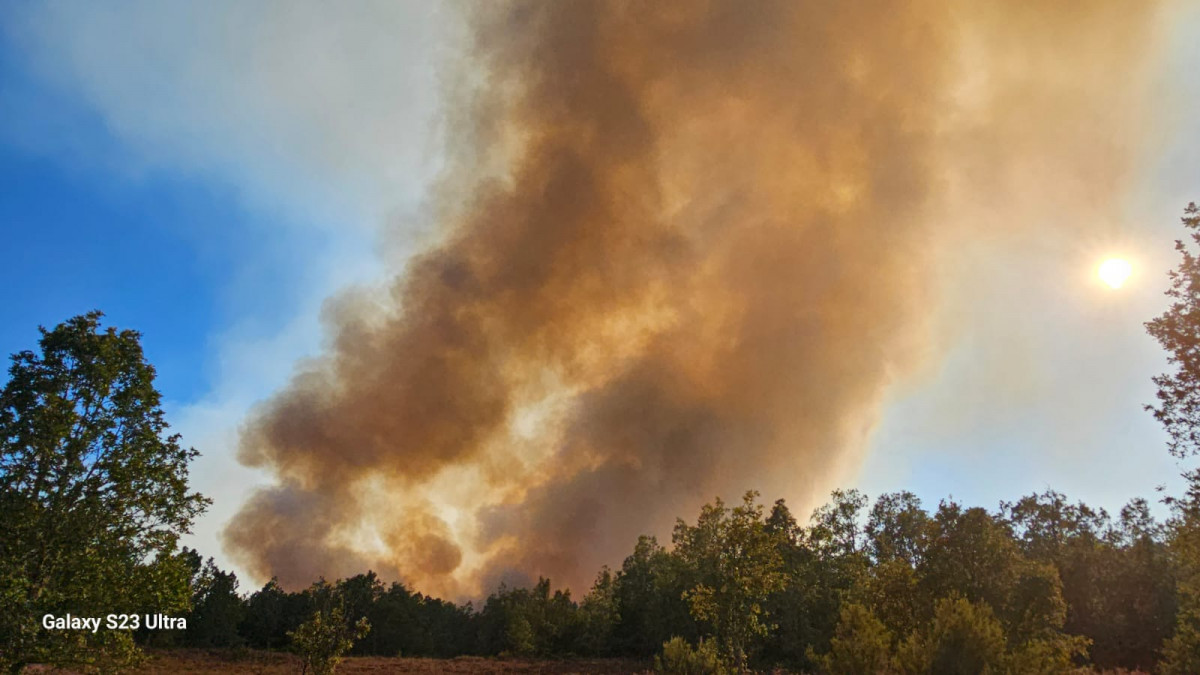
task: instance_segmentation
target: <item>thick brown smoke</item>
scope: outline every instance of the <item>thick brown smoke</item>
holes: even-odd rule
[[[601,564],[619,563],[641,533],[659,533],[718,493],[730,498],[751,487],[805,507],[856,467],[887,387],[923,362],[935,298],[931,269],[965,237],[1024,227],[1022,220],[1049,204],[1092,214],[1111,211],[1137,145],[1141,78],[1150,57],[1157,20],[1152,2],[1007,0],[978,3],[783,0],[779,2],[525,2],[472,5],[473,74],[484,86],[453,102],[451,169],[440,191],[441,240],[407,263],[387,298],[342,298],[331,311],[333,346],[253,415],[242,436],[242,461],[274,472],[279,485],[256,493],[226,531],[227,544],[254,573],[294,586],[371,567],[434,592],[471,596],[501,578],[548,577],[582,591]]]

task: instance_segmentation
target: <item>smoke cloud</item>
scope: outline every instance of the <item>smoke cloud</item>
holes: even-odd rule
[[[939,349],[930,327],[940,297],[937,274],[959,245],[1036,232],[1051,211],[1074,213],[1056,223],[1056,236],[1071,236],[1113,217],[1146,120],[1144,82],[1161,16],[1156,3],[995,1],[965,5],[944,0],[788,2],[517,2],[468,5],[472,57],[447,110],[450,163],[435,195],[439,238],[400,269],[386,294],[350,293],[330,302],[328,353],[300,366],[291,384],[259,407],[243,428],[239,457],[276,475],[278,484],[254,494],[224,533],[227,546],[249,570],[292,586],[373,569],[458,598],[486,592],[496,580],[522,581],[542,574],[582,592],[601,564],[618,564],[641,533],[666,534],[676,516],[691,514],[705,501],[755,488],[805,509],[856,470],[887,390],[931,361]]]

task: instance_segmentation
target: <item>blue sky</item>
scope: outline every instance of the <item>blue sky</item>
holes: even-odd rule
[[[191,541],[223,560],[215,535],[260,476],[238,466],[232,457],[238,423],[250,406],[282,384],[297,359],[320,350],[322,303],[349,285],[377,283],[387,259],[403,258],[426,229],[425,191],[440,165],[435,139],[440,86],[434,65],[451,25],[426,3],[362,3],[354,16],[325,17],[316,4],[236,3],[134,3],[135,9],[52,2],[0,8],[0,218],[5,264],[0,267],[0,353],[34,347],[37,327],[98,307],[113,325],[141,330],[174,426],[205,455],[195,468],[195,484],[217,501]],[[1140,406],[1154,396],[1149,377],[1163,367],[1162,356],[1140,326],[1162,308],[1161,292],[1182,205],[1200,198],[1200,135],[1188,119],[1200,119],[1200,51],[1186,29],[1200,24],[1194,15],[1179,23],[1161,79],[1172,89],[1163,146],[1152,151],[1130,191],[1119,244],[1139,265],[1129,292],[1102,294],[1089,272],[1108,242],[1019,242],[1008,248],[968,251],[945,275],[971,274],[970,298],[949,294],[937,324],[966,326],[942,336],[946,352],[915,381],[893,389],[867,456],[852,481],[870,493],[911,488],[931,503],[946,495],[987,506],[1050,486],[1115,511],[1126,500],[1173,482],[1178,467],[1163,451],[1163,435]],[[1021,377],[993,371],[1017,357]]]

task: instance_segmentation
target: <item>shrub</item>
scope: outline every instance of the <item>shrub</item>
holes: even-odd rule
[[[310,619],[288,634],[294,651],[302,658],[302,673],[316,675],[331,675],[344,655],[352,648],[355,641],[362,638],[369,632],[370,626],[365,617],[352,626],[346,622],[343,610],[338,606],[327,612],[316,611]]]
[[[674,637],[663,644],[661,653],[654,658],[654,668],[656,672],[672,675],[719,675],[727,672],[721,662],[714,644],[701,639],[698,647],[694,648],[682,637]]]
[[[897,659],[898,668],[905,673],[964,673],[982,674],[1003,672],[1006,646],[1002,627],[988,605],[972,603],[960,596],[954,595],[936,602],[934,618],[924,629],[916,632],[901,646]]]
[[[809,648],[809,657],[818,667],[820,672],[830,675],[876,675],[889,672],[891,661],[891,649],[892,637],[880,620],[868,609],[860,604],[848,603],[842,607],[830,650],[827,654],[817,656]]]

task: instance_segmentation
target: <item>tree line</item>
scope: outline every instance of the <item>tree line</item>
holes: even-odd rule
[[[781,500],[768,507],[751,491],[736,505],[717,500],[703,507],[694,522],[678,521],[668,545],[642,536],[619,569],[600,569],[593,586],[577,599],[545,578],[528,587],[499,587],[477,607],[433,598],[371,572],[289,593],[272,581],[249,595],[240,594],[237,577],[177,544],[210,502],[188,488],[188,465],[198,454],[169,433],[138,332],[102,327],[94,311],[40,332],[39,349],[15,353],[0,399],[0,669],[16,672],[33,663],[106,670],[134,665],[144,645],[297,649],[314,672],[328,672],[342,653],[446,657],[458,655],[619,656],[648,660],[661,672],[700,673],[772,668],[831,673],[1056,673],[1088,664],[1103,668],[1153,668],[1165,673],[1200,673],[1200,469],[1185,470],[1186,491],[1169,497],[1170,516],[1160,523],[1142,498],[1133,500],[1114,516],[1051,491],[1000,504],[994,512],[946,500],[929,510],[910,492],[889,493],[871,503],[857,491],[838,491],[802,525]],[[1170,371],[1155,378],[1159,400],[1148,408],[1171,435],[1168,451],[1183,461],[1200,454],[1200,210],[1192,203],[1182,219],[1188,237],[1175,243],[1182,262],[1169,275],[1171,307],[1146,327],[1167,353]],[[180,614],[188,620],[185,632],[48,630],[38,620],[44,615],[94,617],[116,612]]]
[[[1162,659],[1178,619],[1178,536],[1186,515],[1178,510],[1165,523],[1155,520],[1145,499],[1134,499],[1114,517],[1051,490],[1003,504],[994,512],[945,500],[929,511],[912,492],[886,494],[871,503],[857,491],[839,491],[802,526],[781,499],[768,509],[751,493],[732,508],[719,500],[704,507],[694,523],[677,522],[670,547],[642,536],[618,570],[601,569],[592,588],[578,600],[546,579],[527,587],[499,587],[478,608],[426,596],[400,582],[385,583],[373,572],[288,593],[273,581],[247,596],[238,595],[238,579],[188,550],[193,606],[185,634],[164,632],[147,640],[196,647],[285,648],[290,634],[312,616],[336,608],[348,620],[366,618],[372,629],[350,652],[359,655],[450,657],[460,655],[552,657],[596,656],[664,659],[664,645],[679,658],[706,661],[697,645],[711,644],[711,669],[783,668],[804,672],[939,672],[938,659],[979,666],[955,672],[1064,672],[1079,665],[1146,670],[1174,663]]]

